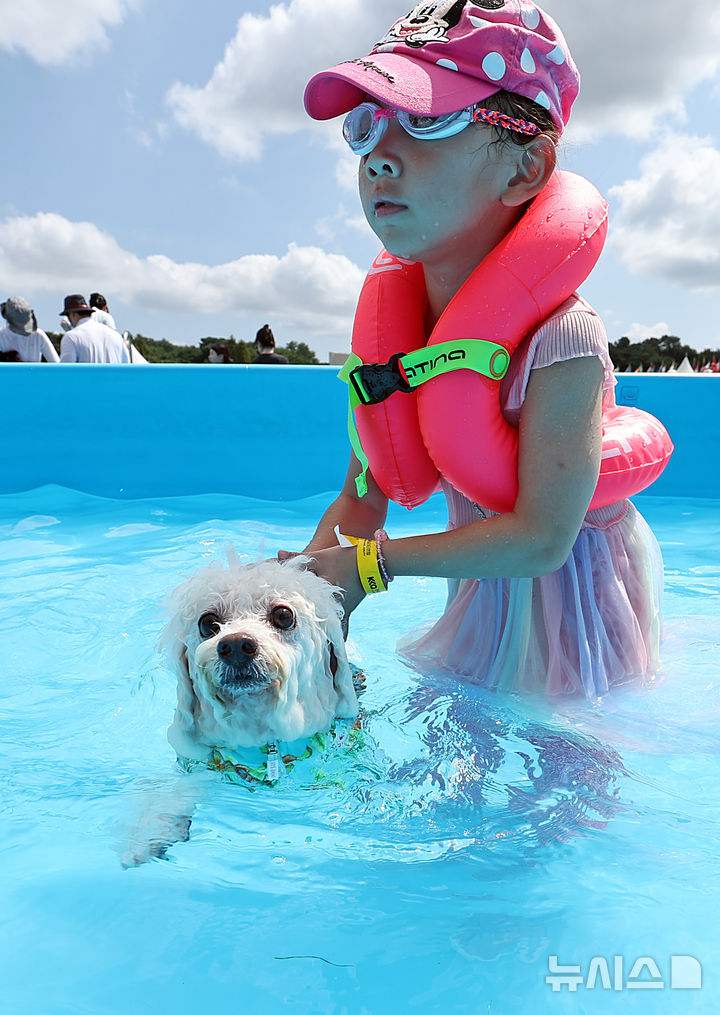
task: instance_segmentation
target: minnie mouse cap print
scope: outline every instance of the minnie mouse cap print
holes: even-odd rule
[[[391,107],[428,116],[452,112],[480,102],[501,90],[525,96],[546,108],[562,133],[579,90],[579,75],[561,31],[553,19],[528,0],[442,0],[418,4],[408,15],[396,21],[367,57],[348,61],[312,76],[304,95],[305,110],[315,119],[327,119],[346,113],[370,96]]]

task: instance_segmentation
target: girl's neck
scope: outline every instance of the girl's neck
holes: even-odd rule
[[[425,320],[426,335],[429,336],[446,308],[467,279],[472,273],[479,262],[474,262],[461,271],[436,270],[433,266],[423,265],[428,303]]]
[[[422,261],[428,302],[425,324],[428,337],[442,314],[455,295],[480,263],[510,231],[522,215],[523,208],[517,209],[504,209],[505,213],[494,223],[494,227],[483,231],[483,235],[473,247],[462,254],[454,249],[450,257]]]

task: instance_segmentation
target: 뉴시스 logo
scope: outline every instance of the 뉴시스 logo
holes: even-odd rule
[[[659,963],[649,956],[641,956],[626,964],[624,956],[615,955],[609,961],[603,956],[591,957],[584,975],[580,964],[560,965],[557,955],[549,955],[548,960],[549,972],[544,981],[550,985],[553,992],[559,992],[565,987],[571,992],[577,992],[579,987],[589,990],[603,989],[616,991],[631,990],[698,990],[702,988],[702,966],[697,958],[687,955],[671,955],[663,977]],[[626,977],[624,972],[630,966]]]

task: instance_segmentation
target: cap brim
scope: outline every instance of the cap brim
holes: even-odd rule
[[[437,115],[456,111],[488,98],[499,90],[497,84],[461,74],[454,69],[407,56],[389,52],[374,54],[366,58],[343,63],[313,76],[306,87],[304,98],[305,109],[313,119],[324,120],[344,114],[362,102],[368,95],[395,108],[425,115]]]

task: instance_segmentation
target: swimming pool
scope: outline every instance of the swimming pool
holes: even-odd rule
[[[2,697],[3,941],[0,949],[4,1010],[17,1015],[180,1013],[213,1010],[374,1013],[397,1012],[712,1012],[717,1005],[716,935],[720,633],[720,501],[711,497],[644,495],[636,501],[658,534],[666,561],[664,679],[650,691],[616,693],[600,705],[555,707],[487,694],[464,685],[418,678],[392,655],[398,633],[440,612],[445,597],[442,581],[397,579],[389,595],[365,602],[353,621],[352,636],[367,677],[362,748],[337,785],[250,792],[217,781],[196,810],[190,841],[172,847],[168,858],[125,871],[119,861],[129,816],[151,792],[176,778],[165,734],[174,706],[174,684],[154,653],[162,594],[230,541],[250,557],[303,545],[328,495],[269,501],[223,492],[114,498],[52,485],[22,490],[27,475],[18,467],[14,486],[0,497],[0,610],[4,634]],[[292,435],[262,429],[261,449],[240,425],[229,432],[224,410],[208,441],[229,445],[239,432],[236,453],[247,464],[271,457],[282,467]],[[436,499],[414,513],[394,510],[389,525],[394,534],[444,525],[443,505]],[[551,955],[562,966],[577,966],[583,981],[574,992],[549,982]],[[216,452],[197,460],[171,431],[165,443],[179,443],[191,483]],[[322,472],[330,454],[317,435],[313,446]],[[690,990],[697,968],[684,955],[702,964],[703,988]],[[306,448],[304,470],[312,472],[313,456]]]

